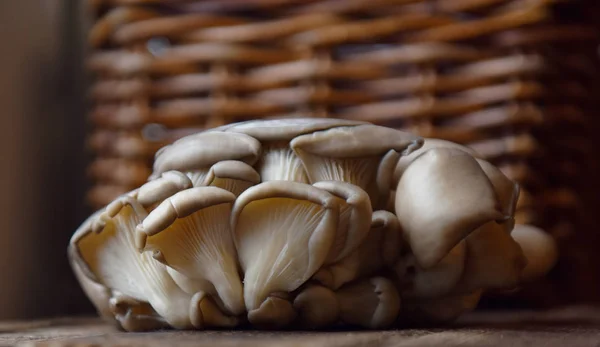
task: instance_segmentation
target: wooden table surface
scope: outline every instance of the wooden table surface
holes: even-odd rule
[[[256,347],[272,347],[276,346],[291,347],[301,346],[322,347],[411,346],[497,346],[520,347],[542,346],[547,347],[600,346],[600,308],[582,307],[570,307],[549,311],[477,312],[466,316],[450,326],[443,328],[376,331],[278,332],[256,331],[167,331],[143,333],[129,333],[121,332],[95,318],[68,318],[23,322],[0,322],[0,346],[175,346],[226,347],[233,346]]]

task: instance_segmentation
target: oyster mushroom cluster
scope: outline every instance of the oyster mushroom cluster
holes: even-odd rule
[[[476,306],[483,291],[516,288],[520,281],[541,276],[553,266],[557,249],[551,238],[534,227],[515,225],[514,212],[519,193],[519,186],[467,147],[439,140],[423,139],[415,135],[367,123],[333,119],[283,119],[237,123],[191,135],[165,147],[156,154],[153,173],[146,185],[122,196],[87,219],[74,234],[69,245],[70,261],[81,285],[102,316],[129,331],[169,328],[186,329],[227,328],[249,325],[262,328],[322,328],[338,324],[371,328],[384,328],[414,323],[447,321]]]

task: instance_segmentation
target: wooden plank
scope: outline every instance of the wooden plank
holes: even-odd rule
[[[541,312],[522,311],[504,312],[479,312],[468,315],[452,325],[445,327],[380,331],[329,331],[321,332],[299,331],[166,331],[142,333],[130,333],[122,332],[94,318],[67,318],[27,322],[12,322],[0,323],[0,345],[37,346],[173,346],[228,347],[233,346],[256,347],[286,347],[309,346],[313,347],[422,346],[442,345],[446,347],[459,346],[499,346],[522,347],[542,346],[546,347],[563,346],[600,346],[600,309],[581,307],[572,307],[563,309]]]

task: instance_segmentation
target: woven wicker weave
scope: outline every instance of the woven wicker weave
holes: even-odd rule
[[[89,193],[89,200],[97,207],[146,180],[154,152],[166,143],[196,130],[248,119],[303,116],[356,119],[413,131],[423,135],[469,144],[524,186],[518,212],[519,221],[543,225],[560,240],[570,237],[570,221],[579,203],[573,180],[590,155],[585,138],[587,116],[595,107],[597,68],[596,48],[598,40],[596,28],[586,26],[571,9],[579,5],[545,0],[283,0],[89,0],[97,20],[88,37],[94,49],[87,64],[97,77],[90,91],[93,102],[91,118],[94,128],[88,143],[97,156],[88,171],[96,183]]]

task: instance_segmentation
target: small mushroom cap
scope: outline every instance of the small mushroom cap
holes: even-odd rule
[[[377,211],[372,214],[370,229],[368,234],[357,249],[339,261],[331,265],[321,268],[312,278],[330,289],[338,289],[343,285],[362,277],[372,275],[383,268],[386,265],[391,266],[396,260],[400,253],[402,245],[402,237],[399,222],[395,215],[387,211]]]
[[[449,251],[474,230],[489,221],[507,219],[501,210],[491,183],[475,159],[467,153],[461,150],[445,148],[435,148],[427,151],[417,158],[406,170],[400,179],[396,193],[395,209],[406,239],[410,245],[417,261],[422,268],[427,269],[438,263]]]
[[[166,171],[158,178],[148,182],[140,187],[137,193],[137,200],[145,207],[153,205],[162,201],[178,192],[192,187],[192,181],[184,174],[177,171]]]
[[[214,187],[194,187],[177,193],[157,206],[143,221],[137,229],[137,244],[140,251],[145,247],[146,237],[154,235],[164,230],[174,222],[178,218],[186,217],[195,212],[204,208],[225,203],[233,203],[236,197],[230,192],[220,188]]]
[[[125,331],[132,332],[140,332],[168,328],[169,324],[146,302],[141,302],[135,299],[126,296],[114,290],[113,295],[110,299],[109,304],[112,313],[119,324]]]
[[[183,138],[161,149],[156,155],[154,165],[154,169],[151,179],[154,179],[166,171],[175,170],[183,172],[201,169],[207,169],[211,166],[220,161],[227,160],[236,160],[243,161],[249,164],[254,164],[258,159],[261,149],[260,143],[254,138],[244,134],[238,133],[214,132],[203,132],[201,133]]]
[[[239,161],[229,160],[225,160],[217,163],[211,167],[211,169],[215,177],[226,179],[232,179],[246,181],[251,183],[256,184],[260,183],[260,176],[251,166],[246,163]]]
[[[322,181],[314,184],[313,186],[328,192],[337,197],[343,200],[340,204],[340,215],[335,239],[326,262],[330,263],[338,261],[356,249],[365,238],[369,232],[372,214],[372,210],[370,200],[368,195],[365,191],[358,187],[344,182],[336,181]]]
[[[353,158],[382,155],[391,150],[407,155],[422,146],[423,139],[415,135],[385,127],[368,124],[351,127],[340,127],[296,137],[290,144],[297,154],[302,158],[301,152],[305,152],[324,157],[339,158]]]
[[[323,118],[289,118],[285,119],[255,120],[238,123],[232,125],[225,131],[241,133],[251,136],[261,141],[288,141],[300,135],[343,126],[355,126],[367,123],[356,121],[339,119]]]
[[[250,188],[240,195],[234,204],[231,221],[234,238],[241,266],[244,272],[244,296],[247,309],[252,310],[258,309],[270,294],[276,292],[290,292],[296,289],[312,276],[323,263],[334,240],[339,214],[339,206],[338,199],[323,190],[306,184],[289,181],[269,181]]]
[[[518,184],[507,177],[496,167],[490,163],[480,159],[476,159],[482,169],[485,173],[492,184],[502,207],[502,212],[507,216],[514,216],[520,193],[520,188]],[[512,230],[512,225],[510,225],[508,231]]]
[[[296,319],[297,314],[289,300],[275,296],[270,296],[265,300],[264,300],[258,308],[248,311],[248,319],[250,323],[260,328],[267,328],[274,329],[284,327],[288,325]]]
[[[313,329],[326,327],[332,325],[338,321],[340,308],[336,295],[332,290],[318,285],[309,285],[300,292],[293,301],[293,307],[298,313],[298,319],[300,324],[304,327]]]
[[[444,296],[451,292],[454,287],[460,279],[464,269],[466,254],[466,245],[465,241],[461,241],[436,265],[428,269],[422,269],[416,262],[413,254],[409,253],[404,256],[397,262],[393,268],[399,280],[399,285],[403,298],[414,298],[423,299]]]
[[[381,277],[373,277],[373,278],[351,283],[339,289],[336,293],[340,307],[340,317],[343,322],[372,329],[379,329],[386,328],[392,325],[398,316],[400,309],[400,297],[394,285],[388,279]]]
[[[527,262],[520,247],[506,230],[502,224],[491,221],[477,229],[465,239],[467,247],[467,255],[463,275],[455,289],[456,293],[462,294],[481,289],[512,289],[518,285],[521,273]]]
[[[425,138],[422,146],[418,149],[407,155],[401,157],[397,162],[393,175],[393,185],[397,185],[400,178],[408,166],[418,157],[425,152],[433,148],[449,148],[454,149],[461,150],[467,153],[476,158],[481,157],[474,150],[468,147],[452,142],[444,140],[429,138]]]
[[[536,279],[541,277],[551,270],[558,260],[558,247],[556,241],[551,235],[536,227],[529,225],[523,225],[517,224],[511,234],[512,238],[519,244],[527,260],[527,264],[521,274],[521,279],[527,281]]]
[[[198,329],[203,329],[209,327],[225,327],[229,328],[234,327],[239,324],[239,318],[225,315],[220,307],[214,302],[213,297],[204,292],[197,292],[192,298],[190,304],[190,316],[193,326]]]

